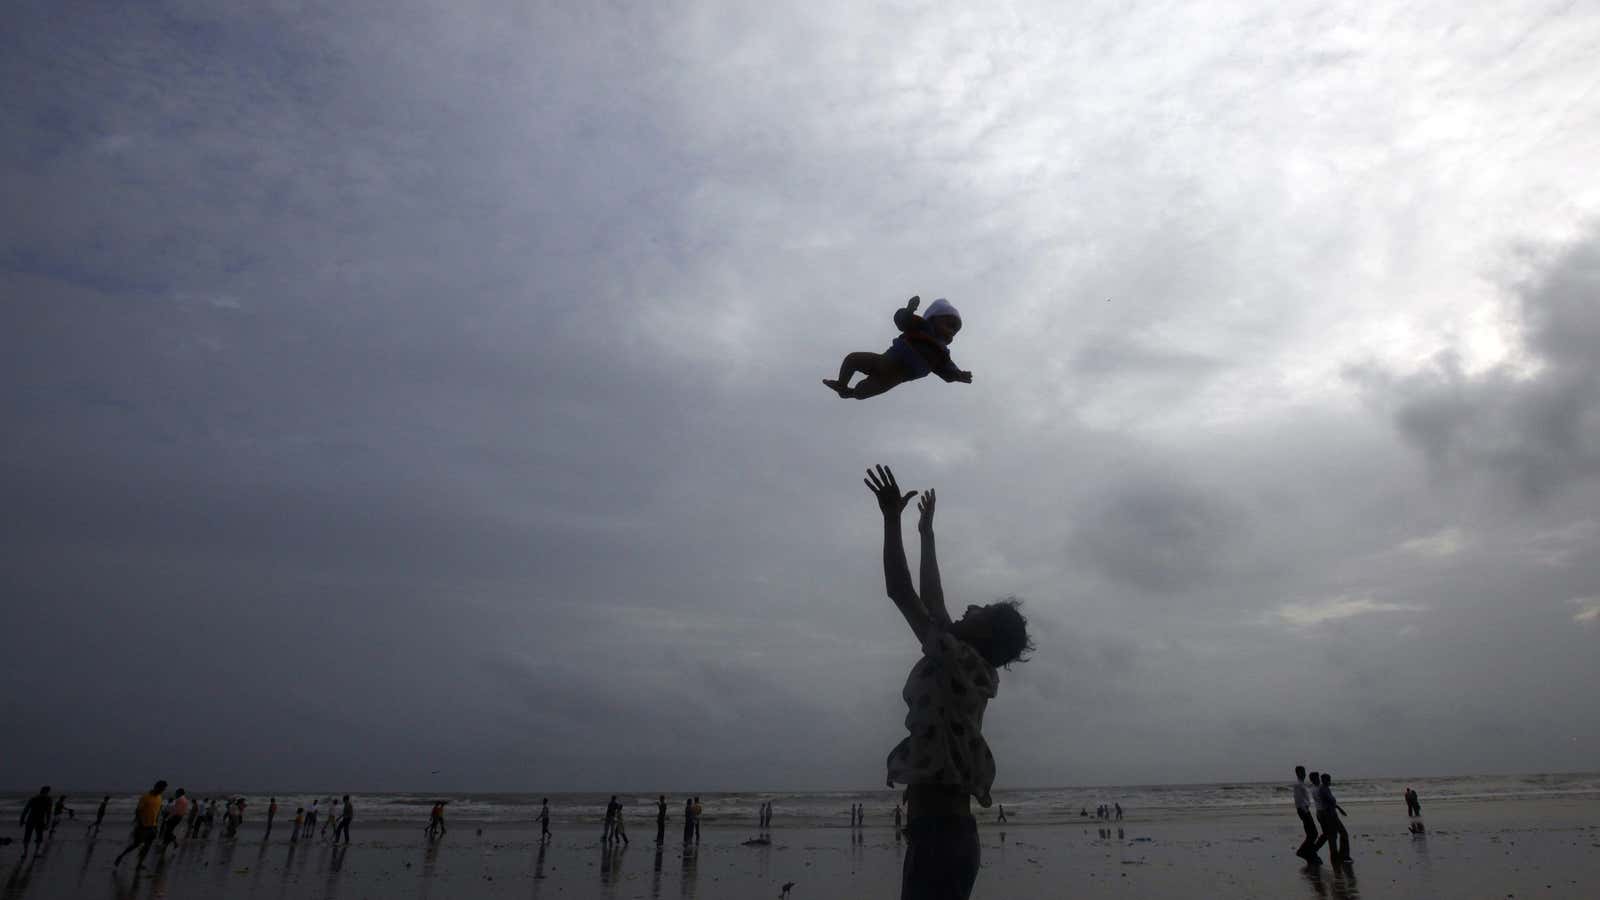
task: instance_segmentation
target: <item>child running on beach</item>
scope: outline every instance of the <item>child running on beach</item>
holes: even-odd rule
[[[921,595],[913,588],[902,540],[899,518],[915,491],[902,494],[890,468],[879,465],[864,480],[877,499],[884,522],[883,562],[887,592],[921,644],[922,656],[909,673],[902,695],[909,708],[904,722],[910,734],[887,755],[888,784],[907,784],[909,846],[903,864],[901,900],[964,900],[969,897],[979,869],[980,847],[969,800],[975,797],[983,808],[989,807],[996,764],[981,732],[987,702],[997,694],[999,668],[1021,660],[1032,647],[1025,620],[1015,599],[967,608],[961,620],[952,621],[947,611],[936,558],[933,525],[936,496],[932,489],[922,494],[919,504]]]
[[[824,379],[823,383],[843,398],[863,399],[883,393],[903,382],[919,379],[934,372],[947,382],[972,383],[972,372],[962,370],[953,363],[948,347],[963,325],[958,311],[944,298],[937,299],[929,306],[926,316],[915,315],[921,297],[913,296],[904,308],[896,311],[893,321],[901,333],[884,353],[854,352],[847,354],[842,361],[837,379]],[[850,380],[858,372],[867,377],[851,388]]]

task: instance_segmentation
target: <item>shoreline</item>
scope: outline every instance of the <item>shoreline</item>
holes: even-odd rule
[[[632,843],[622,850],[601,847],[598,824],[558,828],[551,843],[540,846],[535,826],[458,826],[436,843],[424,839],[421,825],[367,824],[357,817],[352,846],[336,848],[315,839],[290,846],[286,828],[264,842],[260,823],[247,822],[233,842],[220,839],[181,845],[136,878],[131,859],[115,872],[109,864],[126,839],[126,829],[104,829],[98,840],[86,840],[82,824],[63,825],[40,859],[21,862],[16,844],[0,850],[0,869],[7,877],[5,898],[166,896],[175,900],[222,896],[286,900],[313,892],[317,897],[614,898],[742,898],[776,896],[783,882],[797,882],[791,899],[895,896],[904,846],[889,826],[772,828],[770,846],[744,846],[755,826],[707,825],[698,845],[683,846],[669,821],[666,843],[656,846],[652,821],[630,819]],[[982,825],[983,865],[974,898],[1135,895],[1154,898],[1382,896],[1429,897],[1580,897],[1600,882],[1600,814],[1589,801],[1460,802],[1429,816],[1426,838],[1408,835],[1404,815],[1348,817],[1355,864],[1313,868],[1292,857],[1300,826],[1289,808],[1274,817],[1215,815],[1139,821],[1116,823]]]

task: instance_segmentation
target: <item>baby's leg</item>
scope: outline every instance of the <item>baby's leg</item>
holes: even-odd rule
[[[903,382],[903,378],[898,371],[888,366],[884,366],[881,370],[868,376],[860,382],[846,394],[841,395],[856,399],[864,399],[884,393]]]
[[[853,352],[846,355],[841,364],[837,380],[824,379],[823,383],[842,397],[854,396],[849,383],[854,374],[859,372],[870,377],[884,368],[882,354],[867,352]]]

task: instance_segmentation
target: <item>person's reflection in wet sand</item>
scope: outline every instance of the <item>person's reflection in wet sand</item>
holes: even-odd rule
[[[29,880],[33,863],[33,857],[19,858],[14,865],[7,879],[6,886],[7,897],[19,896],[26,890]]]
[[[83,883],[95,853],[97,841],[97,836],[92,836],[87,841],[85,853],[75,890],[76,895],[84,896]]]
[[[1328,896],[1328,886],[1324,881],[1321,866],[1308,864],[1301,869],[1302,875],[1306,878],[1314,893],[1319,898]]]
[[[428,840],[425,847],[423,863],[421,867],[421,888],[419,894],[425,900],[429,896],[435,874],[437,857],[439,852],[439,840]],[[536,881],[535,888],[535,896],[537,896],[539,886]],[[540,858],[540,865],[542,869],[542,852]],[[536,878],[543,877],[541,872]]]
[[[125,876],[121,869],[113,870],[113,895],[116,900],[136,900],[139,892],[141,870],[135,870],[131,878]]]
[[[257,890],[262,873],[266,865],[266,853],[268,849],[268,844],[264,838],[259,850],[257,858],[252,867],[252,874],[250,892],[250,896],[257,896]]]
[[[697,878],[697,852],[691,844],[683,853],[680,896],[686,898],[695,896],[695,889]]]
[[[602,884],[606,889],[603,894],[608,897],[616,896],[617,889],[624,879],[623,874],[624,848],[613,845],[609,854],[609,867],[603,860],[602,871]]]
[[[1338,900],[1358,900],[1360,895],[1353,867],[1348,862],[1332,866],[1331,895]]]
[[[657,845],[654,856],[651,892],[650,894],[651,900],[658,900],[661,895],[661,889],[663,858],[663,846]]]
[[[288,846],[288,850],[283,864],[281,884],[286,885],[289,880],[293,864],[298,848],[297,842],[290,842]]]
[[[232,870],[232,862],[236,847],[236,842],[223,840],[220,844],[215,865],[215,880],[219,888],[223,886]],[[225,894],[225,889],[218,889],[217,895]]]
[[[326,886],[323,896],[330,899],[336,897],[339,883],[339,876],[347,849],[347,844],[332,847],[327,873]]]
[[[600,851],[601,855],[600,868],[600,880],[603,885],[609,883],[611,878],[612,864],[614,855],[608,842],[602,842]]]

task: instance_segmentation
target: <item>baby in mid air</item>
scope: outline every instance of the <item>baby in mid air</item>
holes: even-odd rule
[[[948,346],[961,328],[961,319],[955,307],[942,297],[930,303],[925,317],[915,314],[921,298],[914,295],[894,316],[894,322],[901,333],[884,353],[853,352],[844,356],[837,379],[824,379],[823,383],[843,398],[865,399],[885,392],[903,382],[915,380],[934,372],[947,382],[972,383],[972,372],[959,369],[952,361]],[[867,376],[852,388],[849,381],[858,372]]]

